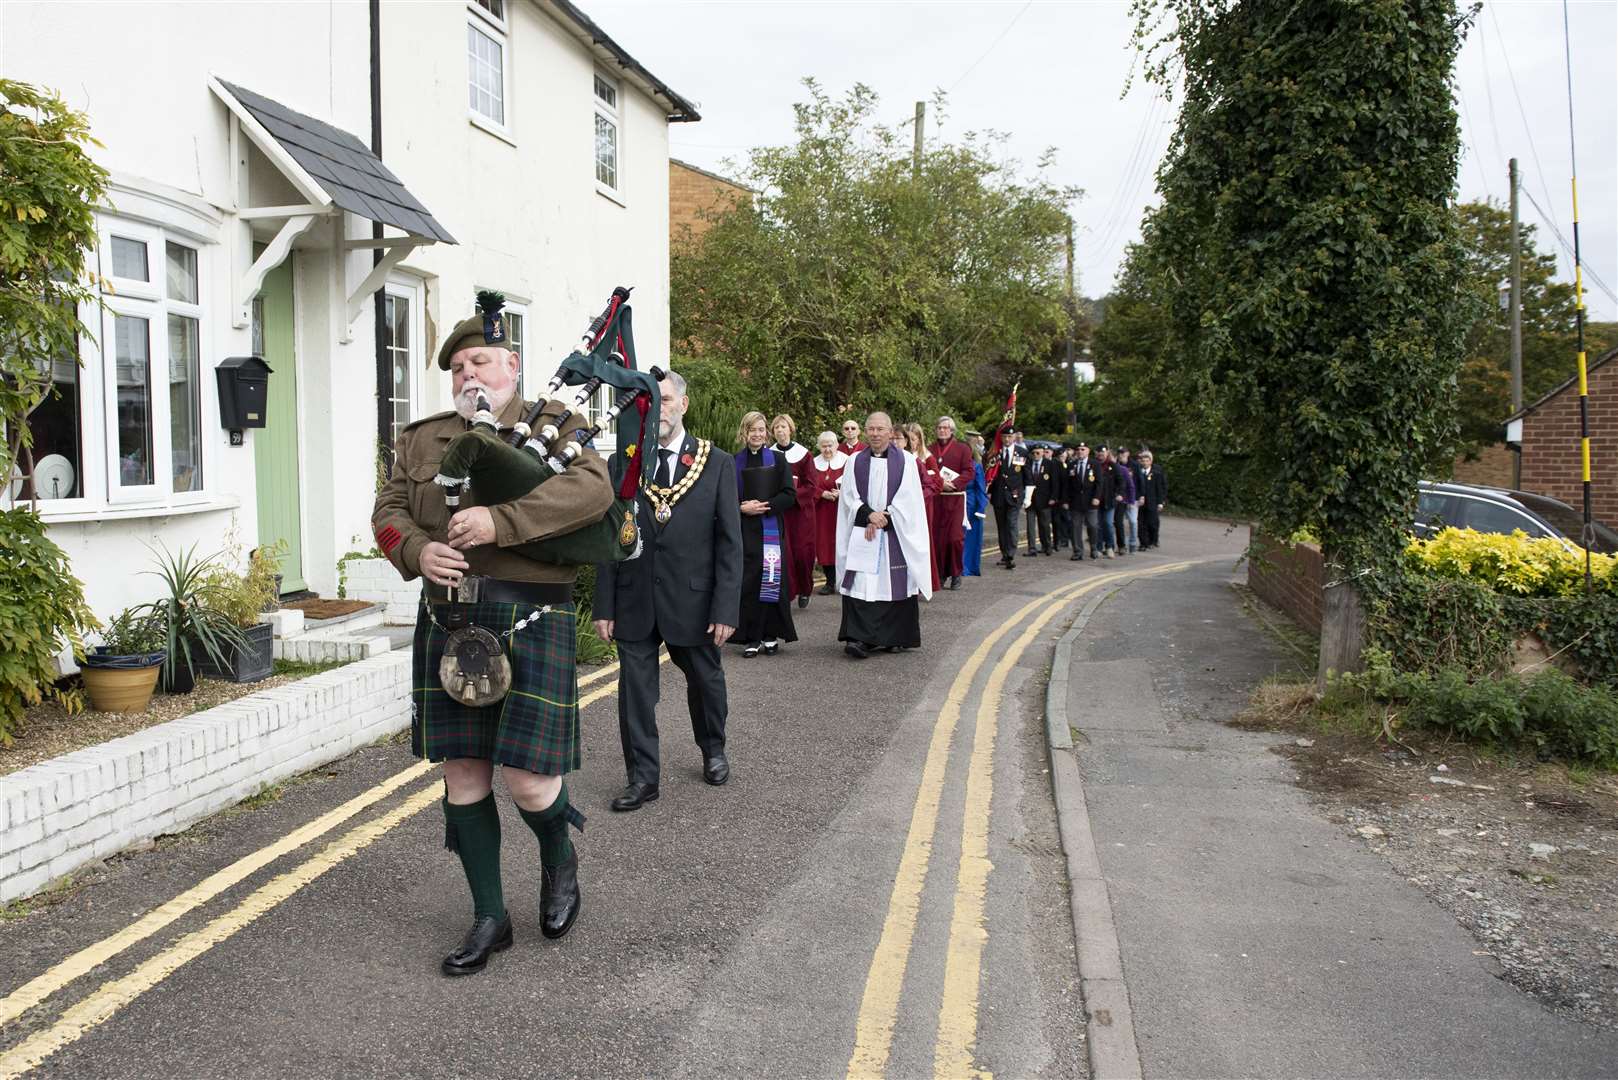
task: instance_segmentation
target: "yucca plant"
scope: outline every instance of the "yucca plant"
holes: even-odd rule
[[[219,555],[197,559],[196,544],[176,554],[161,545],[154,553],[157,569],[142,572],[161,578],[169,595],[148,605],[166,624],[166,657],[162,680],[167,691],[183,685],[187,690],[198,659],[204,655],[217,667],[226,668],[231,653],[247,646],[244,634],[216,595],[219,586],[210,580],[209,572]]]

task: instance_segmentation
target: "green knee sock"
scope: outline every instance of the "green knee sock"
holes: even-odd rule
[[[536,835],[540,844],[542,865],[552,867],[566,863],[573,854],[573,845],[567,830],[568,791],[564,782],[556,799],[549,807],[535,813],[519,807],[519,813]]]
[[[501,879],[500,858],[501,832],[497,805],[492,792],[478,803],[462,805],[452,804],[446,798],[443,803],[446,822],[446,846],[458,852],[475,903],[475,917],[505,918],[506,912]]]

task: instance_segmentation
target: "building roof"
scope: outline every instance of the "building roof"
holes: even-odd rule
[[[1577,375],[1567,379],[1532,403],[1506,418],[1506,424],[1524,417],[1576,384]],[[1593,362],[1587,364],[1586,375],[1590,374],[1618,357],[1618,348],[1612,348]]]
[[[542,0],[542,5],[572,24],[581,38],[587,38],[595,49],[604,50],[624,69],[635,75],[649,87],[654,96],[662,98],[668,111],[668,122],[697,122],[702,118],[695,104],[675,91],[643,66],[577,6],[567,0]]]
[[[676,165],[742,191],[757,194],[757,190],[740,182],[671,156],[669,160],[671,164]]]
[[[371,150],[354,135],[331,124],[297,112],[266,97],[222,80],[217,80],[315,181],[338,207],[368,219],[398,228],[409,234],[451,244],[457,242]]]

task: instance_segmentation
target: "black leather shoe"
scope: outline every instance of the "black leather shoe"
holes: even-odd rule
[[[855,641],[850,641],[845,643],[844,650],[846,654],[852,658],[860,660],[868,658],[869,652],[863,643]]]
[[[705,782],[713,786],[722,786],[728,781],[730,774],[730,769],[726,755],[721,751],[705,758],[704,762],[703,775]]]
[[[800,596],[797,602],[797,606],[801,609],[808,607],[809,600],[809,596]]]
[[[442,960],[441,965],[442,974],[450,977],[474,974],[483,971],[491,954],[510,948],[513,942],[512,924],[509,916],[501,919],[485,916],[477,919],[458,948]]]
[[[613,811],[625,812],[638,809],[645,803],[656,800],[659,796],[658,785],[632,782],[627,785],[622,794],[613,800],[610,805]]]
[[[830,582],[828,582],[817,591],[817,595],[827,596],[834,595],[835,591]]]
[[[961,586],[962,580],[961,576],[957,575],[951,577],[948,587],[950,591],[958,590]]]
[[[576,849],[567,862],[555,867],[542,867],[541,909],[542,913],[542,934],[550,939],[562,938],[571,928],[580,912],[581,896],[577,880],[578,859]]]
[[[1083,561],[1082,555],[1076,552],[1068,557],[1070,561]]]

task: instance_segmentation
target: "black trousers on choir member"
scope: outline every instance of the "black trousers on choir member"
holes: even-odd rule
[[[857,641],[869,646],[918,648],[921,643],[919,616],[919,596],[913,595],[900,601],[866,601],[843,595],[842,600],[842,620],[838,637],[838,641]]]
[[[1017,551],[1019,524],[1022,512],[1021,507],[1008,507],[996,505],[994,509],[997,526],[998,541],[1003,560],[1015,558]]]
[[[618,706],[621,739],[628,782],[659,783],[660,761],[656,710],[660,695],[659,635],[655,633],[641,641],[616,641],[620,664]],[[705,758],[725,749],[728,697],[719,649],[711,640],[696,646],[667,645],[671,660],[684,675],[694,738]]]
[[[1142,546],[1155,546],[1159,545],[1160,525],[1160,512],[1154,504],[1148,503],[1140,507],[1139,514],[1139,541]]]

